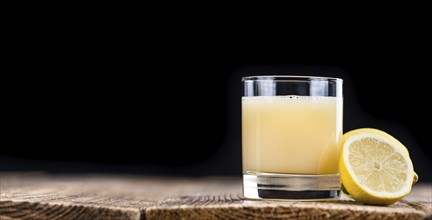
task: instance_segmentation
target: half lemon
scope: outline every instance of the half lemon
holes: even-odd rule
[[[354,199],[366,204],[383,205],[389,205],[399,200],[410,192],[412,184],[417,180],[417,176],[414,171],[412,163],[408,151],[405,146],[392,136],[380,130],[369,128],[363,128],[351,131],[343,135],[343,145],[339,165],[339,171],[342,183],[345,190]]]

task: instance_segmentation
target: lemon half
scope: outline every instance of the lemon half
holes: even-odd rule
[[[380,130],[367,128],[353,130],[343,135],[343,145],[339,165],[339,171],[342,183],[345,189],[352,198],[366,204],[387,205],[394,203],[409,193],[414,180],[416,181],[417,176],[414,171],[412,163],[408,151],[405,146],[392,136]]]

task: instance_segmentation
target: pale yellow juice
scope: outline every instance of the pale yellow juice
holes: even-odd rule
[[[289,174],[338,174],[338,161],[342,137],[342,98],[330,97],[286,96],[255,96],[255,97],[242,97],[242,118],[243,172],[259,172]]]

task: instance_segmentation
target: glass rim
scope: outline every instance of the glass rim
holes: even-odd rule
[[[260,75],[256,76],[248,76],[242,77],[242,82],[247,81],[298,81],[329,81],[342,82],[344,81],[340,78],[333,77],[319,76],[312,76],[292,75]]]

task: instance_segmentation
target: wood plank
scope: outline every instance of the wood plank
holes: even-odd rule
[[[71,175],[67,176],[39,174],[13,174],[1,173],[0,178],[0,219],[169,219],[307,219],[419,219],[432,218],[432,184],[419,184],[414,187],[412,193],[403,200],[391,206],[370,206],[361,204],[344,196],[340,200],[329,202],[291,202],[257,201],[243,200],[241,196],[241,180],[237,178],[216,177],[194,178],[180,178],[131,176]]]

